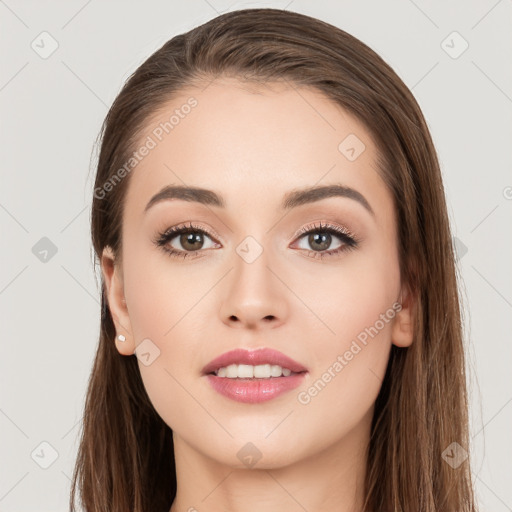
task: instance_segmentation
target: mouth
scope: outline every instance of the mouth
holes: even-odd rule
[[[237,349],[221,355],[203,368],[203,374],[208,380],[212,388],[222,395],[237,402],[252,403],[258,403],[270,400],[300,385],[309,371],[299,363],[279,352],[271,349],[259,349],[255,351],[248,351],[244,349]]]

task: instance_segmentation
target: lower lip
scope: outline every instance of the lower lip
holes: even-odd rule
[[[235,401],[246,403],[258,403],[270,400],[282,394],[299,386],[302,382],[306,372],[302,372],[285,377],[280,377],[253,379],[245,379],[220,377],[210,374],[207,375],[208,380],[212,387],[219,393]]]

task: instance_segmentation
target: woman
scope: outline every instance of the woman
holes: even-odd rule
[[[396,511],[415,512],[475,511],[468,454],[468,427],[463,345],[454,256],[439,164],[426,122],[412,94],[389,66],[365,44],[332,25],[300,14],[274,9],[248,9],[227,13],[167,42],[134,72],[112,105],[104,124],[93,200],[92,239],[103,277],[100,341],[86,399],[82,436],[73,482],[71,510],[77,489],[86,511],[277,510]]]

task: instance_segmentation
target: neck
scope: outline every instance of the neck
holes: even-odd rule
[[[285,466],[276,463],[264,466],[258,462],[253,468],[235,468],[212,459],[199,452],[178,435],[173,432],[177,478],[177,494],[169,512],[198,512],[205,510],[212,512],[254,512],[264,510],[270,512],[314,512],[322,510],[331,510],[339,512],[362,512],[367,450],[371,421],[371,413],[366,418],[336,444]]]

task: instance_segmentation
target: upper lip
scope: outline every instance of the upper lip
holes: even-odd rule
[[[276,350],[268,348],[262,348],[251,351],[239,348],[222,354],[208,363],[202,370],[203,374],[208,374],[214,372],[220,368],[234,364],[261,365],[265,364],[278,365],[291,371],[296,373],[308,371],[302,365],[289,357]]]

